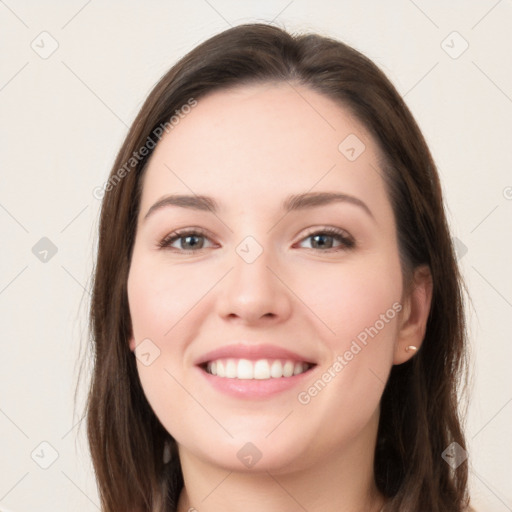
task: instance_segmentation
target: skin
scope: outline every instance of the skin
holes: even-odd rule
[[[414,355],[404,349],[410,345],[421,346],[431,299],[431,280],[427,269],[417,269],[410,289],[404,291],[394,216],[379,170],[379,149],[366,130],[344,107],[305,87],[283,84],[261,84],[216,92],[200,99],[197,106],[157,145],[144,178],[137,231],[127,289],[134,336],[128,341],[132,351],[147,337],[161,352],[148,367],[137,358],[138,371],[146,397],[161,422],[178,443],[185,483],[178,510],[219,511],[298,511],[378,511],[384,502],[373,481],[373,459],[379,416],[379,402],[392,365],[402,363]],[[303,380],[303,385],[264,399],[243,400],[220,393],[199,375],[194,363],[205,352],[242,340],[249,344],[271,344],[299,352],[318,364]],[[316,382],[351,345],[352,341],[397,303],[402,308],[307,405],[296,397]],[[281,205],[289,195],[309,192],[339,192],[362,200],[371,213],[351,202],[337,202],[285,214]],[[159,208],[143,219],[153,204],[168,194],[192,194],[212,196],[220,207],[216,214],[175,206]],[[193,227],[207,231],[202,248],[192,250],[183,237],[164,250],[157,244],[174,230]],[[352,248],[335,238],[326,238],[327,246],[316,246],[314,236],[327,227],[340,228],[356,241]],[[358,159],[350,162],[337,146],[352,133],[366,145]],[[249,235],[264,249],[252,264],[241,258],[235,248]],[[263,456],[251,469],[244,466],[236,454],[248,441],[254,444]]]

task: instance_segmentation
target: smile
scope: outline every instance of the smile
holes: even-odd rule
[[[207,373],[221,378],[247,380],[260,380],[277,379],[285,377],[290,377],[301,374],[309,370],[314,365],[304,362],[298,362],[290,360],[270,359],[261,359],[255,360],[230,358],[228,359],[219,359],[207,362],[204,368]]]

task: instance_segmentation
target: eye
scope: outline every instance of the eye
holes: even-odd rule
[[[344,230],[330,227],[314,230],[299,242],[299,245],[310,239],[309,247],[303,247],[308,249],[319,250],[322,252],[337,252],[343,250],[350,249],[355,246],[355,241],[351,235]],[[190,253],[197,252],[206,248],[210,248],[214,246],[210,241],[205,232],[198,228],[175,231],[168,235],[158,243],[158,247],[162,249],[168,249],[183,253]]]
[[[198,229],[190,229],[188,230],[176,231],[168,235],[158,243],[158,247],[162,249],[166,248],[175,250],[186,253],[196,252],[202,249],[206,248],[205,243],[209,241],[205,233]]]
[[[334,228],[322,228],[322,229],[312,232],[304,238],[302,239],[301,243],[311,239],[310,246],[305,248],[318,249],[322,252],[336,252],[341,250],[352,249],[355,245],[355,240],[351,235],[342,229]]]

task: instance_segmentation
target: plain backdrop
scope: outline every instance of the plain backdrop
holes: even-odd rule
[[[477,510],[488,512],[512,511],[512,336],[512,275],[510,264],[512,253],[512,58],[512,4],[510,0],[436,1],[415,0],[367,1],[288,0],[239,2],[230,0],[152,1],[34,1],[0,0],[0,100],[1,118],[0,211],[1,247],[0,287],[1,341],[0,378],[0,510],[51,512],[98,511],[99,501],[81,419],[85,385],[78,396],[77,410],[73,409],[80,346],[87,343],[87,314],[100,202],[93,195],[93,190],[105,181],[128,128],[155,82],[183,55],[205,39],[231,26],[254,21],[272,22],[291,31],[314,31],[341,39],[366,54],[380,66],[404,96],[430,146],[441,175],[449,218],[473,306],[468,311],[474,369],[467,425],[472,493]]]

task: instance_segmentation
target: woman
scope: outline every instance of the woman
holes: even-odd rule
[[[316,35],[293,36],[274,26],[255,24],[234,27],[204,42],[176,64],[151,92],[130,130],[105,187],[91,315],[95,363],[88,404],[88,436],[104,511],[256,511],[464,511],[468,504],[465,442],[458,414],[457,392],[465,374],[465,335],[461,283],[443,207],[440,183],[432,157],[413,117],[390,82],[369,59],[340,42]]]

